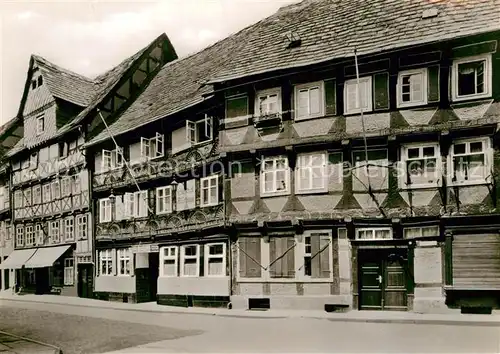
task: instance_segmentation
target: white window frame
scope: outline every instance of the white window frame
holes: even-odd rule
[[[99,223],[111,222],[112,220],[112,206],[110,198],[102,198],[104,199],[99,199]]]
[[[274,87],[276,88],[272,88],[264,90],[257,91],[256,95],[255,96],[255,116],[260,117],[276,114],[281,114],[282,112],[282,99],[281,88],[279,87]],[[277,107],[277,111],[275,112],[271,112],[267,111],[263,114],[261,114],[260,109],[260,98],[272,96],[273,95],[277,95],[277,101],[276,103]]]
[[[43,245],[44,243],[44,234],[43,225],[39,223],[35,224],[35,232],[36,244],[39,245]]]
[[[62,178],[61,183],[61,196],[64,197],[70,196],[72,192],[71,182],[71,178],[70,176],[66,176]]]
[[[296,278],[291,280],[292,281],[302,280],[308,283],[320,283],[331,282],[334,277],[334,272],[333,274],[334,266],[332,253],[333,241],[332,231],[328,230],[310,230],[303,233],[301,240],[296,238],[296,248],[297,252],[295,257],[296,261]],[[311,244],[312,237],[322,237],[316,234],[328,234],[329,241],[328,245],[323,251],[329,253],[329,262],[330,278],[320,278],[312,277],[312,257],[319,255],[312,253],[312,242]],[[305,275],[305,258],[310,257],[311,267],[311,275]],[[308,253],[306,239],[309,238],[309,251]],[[281,279],[279,278],[270,278],[273,279]]]
[[[186,141],[192,145],[202,144],[213,140],[214,130],[213,117],[208,116],[208,114],[205,114],[205,118],[197,121],[186,120]],[[204,129],[205,135],[209,139],[200,142],[200,137],[198,133],[198,125],[204,125]]]
[[[160,187],[156,188],[156,214],[158,215],[171,213],[172,211],[172,201],[174,196],[173,194],[173,190],[172,186],[163,186],[165,187]],[[163,209],[160,208],[160,200],[163,200]],[[168,200],[168,203],[165,202]]]
[[[356,105],[359,106],[360,100],[359,96],[359,91],[360,91],[357,87],[358,79],[352,79],[350,80],[346,80],[344,84],[344,114],[356,114],[361,112],[361,107],[350,107],[347,99],[348,93],[348,87],[354,85],[356,88],[356,94],[357,100]],[[369,92],[365,92],[367,95],[366,99],[367,107],[363,109],[363,113],[373,112],[373,93],[372,76],[366,76],[364,77],[360,77],[359,82],[361,84],[366,82],[367,84],[366,86]]]
[[[204,207],[208,206],[219,205],[219,175],[213,175],[207,177],[201,178],[200,183],[200,206]],[[215,201],[212,201],[212,194],[211,196],[212,189],[211,182],[215,180]],[[205,200],[204,195],[205,190],[207,192],[208,200]],[[207,182],[207,186],[203,185]]]
[[[113,150],[109,150],[103,149],[101,157],[101,169],[103,172],[110,171],[116,169],[122,168],[124,163],[123,152],[122,148],[119,147]]]
[[[160,248],[160,277],[169,277],[173,278],[179,276],[179,247],[177,246],[165,246]],[[176,270],[175,275],[173,275],[165,274],[164,267],[164,262],[167,261],[174,261],[174,265]],[[167,251],[168,255],[165,255],[165,251]],[[171,255],[171,251],[173,251],[174,255]]]
[[[196,244],[190,244],[186,245],[182,245],[180,248],[180,277],[199,277],[200,275],[200,245]],[[184,269],[185,261],[188,259],[196,259],[196,274],[194,275],[185,275],[184,273]],[[187,247],[194,247],[192,246],[196,247],[196,255],[194,256],[187,256],[185,255],[185,251]]]
[[[117,254],[117,275],[120,276],[131,276],[131,271],[132,257],[132,253],[130,248],[120,248],[116,250]],[[124,262],[124,269],[125,273],[122,273],[122,269],[121,268],[122,262]]]
[[[226,243],[220,242],[216,243],[209,243],[204,245],[204,277],[226,277],[227,275],[226,263],[227,253]],[[222,259],[222,268],[223,274],[209,274],[209,264],[211,259]],[[211,246],[222,246],[222,254],[210,255],[209,251]]]
[[[74,263],[74,258],[65,258],[64,261],[64,285],[66,286],[70,286],[74,285],[75,272]]]
[[[31,246],[35,244],[35,236],[34,227],[32,224],[25,226],[25,246]]]
[[[14,193],[14,207],[15,209],[22,208],[24,203],[23,198],[23,191],[21,190],[16,190]]]
[[[294,88],[295,113],[294,118],[295,121],[305,120],[307,119],[321,117],[325,115],[325,104],[324,85],[324,81],[315,82],[297,85]],[[308,90],[308,111],[306,115],[299,115],[299,92]],[[310,91],[313,89],[319,89],[319,103],[318,101],[319,108],[319,112],[311,114],[311,102]]]
[[[51,243],[58,243],[61,241],[60,228],[60,220],[56,220],[54,221],[50,221],[49,224],[49,234],[51,241]]]
[[[33,186],[32,190],[33,190],[32,194],[33,202],[32,204],[34,205],[38,205],[42,203],[42,187],[39,183],[38,185]]]
[[[296,193],[301,194],[303,193],[326,192],[328,191],[328,153],[323,151],[322,152],[306,153],[302,154],[298,154],[295,172],[295,189]],[[321,187],[313,188],[312,183],[312,178],[316,170],[321,170],[322,179],[322,183]],[[300,176],[303,174],[307,174],[310,178],[309,182],[309,186],[302,186]],[[317,165],[312,165],[311,159],[319,158],[321,160],[321,166]],[[304,165],[302,165],[304,159],[307,159],[309,161]]]
[[[42,186],[42,201],[43,203],[47,203],[52,201],[51,194],[52,196],[52,190],[51,183],[47,183]]]
[[[42,134],[45,130],[45,116],[42,112],[42,114],[39,114],[36,118],[36,135],[38,136]]]
[[[99,250],[98,257],[99,255],[99,275],[102,276],[113,276],[114,270],[113,253],[114,249],[107,249],[103,250]],[[104,273],[103,270],[103,264],[106,264],[106,268],[105,266],[106,271]],[[111,265],[111,270],[109,273],[108,270],[109,270],[108,263]]]
[[[398,108],[410,107],[415,106],[423,105],[427,104],[428,88],[428,79],[427,68],[418,69],[410,70],[399,72],[398,76],[397,91],[397,100]],[[421,88],[422,100],[413,100],[413,95],[412,86],[410,82],[410,101],[406,102],[403,101],[403,91],[402,93],[403,85],[403,77],[408,76],[414,75],[418,75],[419,73],[422,77]]]
[[[53,201],[58,200],[61,196],[61,191],[60,184],[59,180],[54,180],[51,184],[51,196]]]
[[[69,217],[65,219],[64,220],[64,233],[65,239],[66,241],[70,241],[74,240],[75,234],[75,221],[73,217]]]
[[[451,81],[452,91],[452,101],[457,102],[466,100],[475,99],[486,98],[491,97],[492,93],[492,58],[491,54],[485,54],[458,59],[453,61],[452,68],[452,77]],[[485,88],[484,93],[461,96],[458,95],[458,65],[483,60],[485,61],[484,78],[484,84]]]
[[[141,157],[148,159],[152,159],[159,158],[164,156],[164,135],[157,132],[153,138],[146,138],[142,137],[140,142],[141,146]]]
[[[448,185],[471,185],[486,184],[491,182],[491,173],[493,161],[493,150],[491,140],[491,138],[487,137],[480,137],[482,138],[477,138],[454,140],[451,144],[447,162],[449,167],[448,171]],[[483,151],[485,164],[485,169],[484,178],[478,179],[458,180],[454,180],[455,175],[454,166],[454,156],[465,156],[470,155],[470,143],[482,142],[484,149]],[[454,150],[454,146],[460,144],[466,144],[466,155],[455,155]]]
[[[402,173],[399,174],[400,176],[399,182],[400,188],[405,189],[428,188],[433,187],[438,187],[442,185],[442,163],[439,143],[428,142],[430,143],[422,143],[406,144],[401,147],[401,165]],[[415,161],[426,160],[429,159],[436,159],[436,165],[435,178],[436,182],[432,183],[410,184],[407,183],[407,173],[408,173],[406,165],[408,161]],[[423,157],[423,149],[429,147],[434,147],[434,157]],[[408,158],[408,149],[416,149],[419,149],[419,158]]]
[[[76,232],[77,240],[86,240],[88,237],[88,218],[87,214],[80,214],[75,217],[76,222]]]
[[[392,240],[393,238],[393,232],[392,228],[388,227],[370,227],[366,228],[358,228],[356,229],[355,238],[357,241],[369,241],[367,242],[374,241],[381,241]],[[376,235],[375,237],[377,231],[389,231],[390,238],[376,238]],[[373,236],[373,238],[363,239],[359,238],[360,231],[361,232],[368,232],[371,231]]]
[[[403,228],[403,238],[406,239],[421,238],[426,237],[439,236],[440,234],[440,230],[439,225],[426,225],[428,226],[408,227]],[[424,236],[424,229],[431,230],[437,230],[437,233],[436,233],[431,236]],[[407,232],[411,230],[419,230],[418,236],[410,236],[412,237],[407,236]]]
[[[81,179],[79,174],[78,174],[71,176],[71,189],[72,195],[77,195],[81,193]]]
[[[124,193],[125,218],[140,218],[147,217],[149,208],[148,203],[149,203],[148,196],[148,190],[144,190],[131,193]],[[142,200],[145,203],[141,203],[141,198]],[[142,204],[143,208],[140,208]]]
[[[25,246],[24,245],[24,229],[23,225],[17,225],[16,228],[16,247],[22,246],[21,247]]]
[[[261,169],[260,173],[261,183],[261,196],[269,196],[286,195],[290,193],[290,171],[288,158],[283,155],[278,156],[266,157],[261,159]],[[285,171],[285,180],[286,188],[283,190],[278,190],[276,185],[277,183],[277,175],[279,171]],[[273,191],[265,191],[265,174],[272,173],[273,175]],[[277,161],[280,159],[284,159],[286,163],[285,168],[277,169]],[[265,163],[272,160],[273,164],[273,170],[265,170]]]

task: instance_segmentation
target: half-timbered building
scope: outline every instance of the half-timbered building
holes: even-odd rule
[[[149,45],[114,68],[92,80],[59,67],[38,56],[31,57],[26,84],[18,115],[23,120],[24,136],[8,154],[10,159],[13,208],[13,223],[15,247],[5,264],[16,271],[16,282],[19,291],[41,293],[51,292],[64,295],[88,297],[93,296],[94,262],[93,221],[89,175],[86,158],[82,147],[86,139],[106,127],[101,117],[111,122],[117,112],[125,109],[144,88],[162,65],[164,59],[175,57],[175,52],[164,34]]]
[[[274,15],[245,30],[248,35],[231,59],[207,82],[214,85],[216,101],[225,102],[217,115],[223,118],[219,138],[220,154],[232,165],[226,205],[228,224],[233,225],[231,251],[231,301],[234,308],[285,308],[409,310],[424,312],[498,308],[500,285],[500,243],[498,201],[498,136],[500,86],[498,2],[466,1],[361,2],[320,0],[306,1],[282,8]]]

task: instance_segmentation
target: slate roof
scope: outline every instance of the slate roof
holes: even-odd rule
[[[340,58],[353,57],[356,48],[358,55],[368,54],[454,38],[493,31],[500,29],[500,0],[307,0],[300,3],[281,8],[278,12],[254,25],[237,53],[233,53],[233,59],[213,76],[210,82],[219,82],[265,72],[319,63]],[[301,46],[287,50],[284,34],[291,29],[301,38]],[[436,8],[438,16],[422,19],[423,11]]]
[[[280,69],[303,66],[344,57],[352,57],[355,47],[360,55],[490,31],[500,29],[500,0],[306,0],[300,3],[281,8],[277,13],[242,30],[191,56],[166,64],[139,98],[109,127],[112,134],[116,136],[180,111],[203,101],[204,97],[212,91],[212,87],[206,84]],[[291,30],[299,34],[302,43],[298,48],[287,49],[284,34]],[[103,131],[86,145],[90,146],[110,138],[108,131]],[[422,19],[422,11],[433,8],[438,9],[437,17]]]
[[[37,65],[42,74],[45,83],[53,96],[75,104],[82,107],[87,106],[91,101],[95,92],[95,86],[93,80],[63,68],[50,62],[41,56],[36,55],[32,55],[32,59]]]

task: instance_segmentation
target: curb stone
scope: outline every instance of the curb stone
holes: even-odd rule
[[[44,347],[51,348],[48,350],[53,350],[53,354],[63,354],[62,350],[59,347],[33,339],[21,336],[7,332],[3,331],[0,331],[0,334],[20,340],[27,342],[33,343]]]

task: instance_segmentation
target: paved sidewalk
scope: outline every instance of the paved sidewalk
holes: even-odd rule
[[[159,305],[153,302],[136,304],[123,303],[54,295],[16,295],[9,292],[0,292],[0,305],[8,306],[9,301],[35,303],[56,304],[70,306],[115,309],[125,311],[134,311],[160,313],[203,315],[245,318],[267,318],[271,319],[284,318],[302,318],[325,319],[331,321],[375,323],[400,323],[423,324],[468,325],[500,326],[500,311],[494,311],[492,315],[461,314],[458,310],[452,311],[448,314],[421,314],[409,312],[383,311],[359,311],[355,310],[343,313],[329,313],[324,311],[282,310],[257,311],[204,308],[187,308]]]
[[[4,354],[9,354],[13,353],[20,354],[59,354],[61,353],[60,349],[54,346],[36,341],[28,338],[22,337],[5,332],[0,331],[0,353]]]

